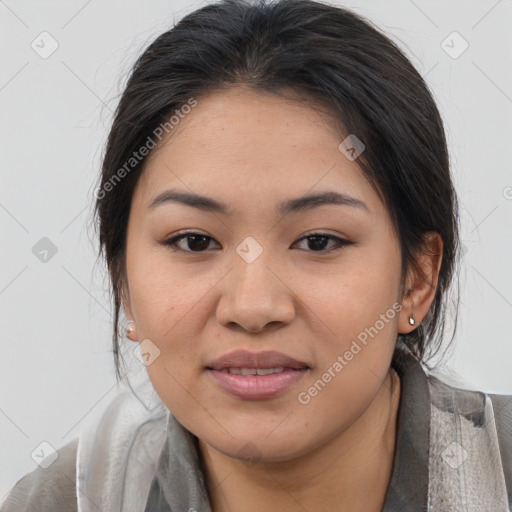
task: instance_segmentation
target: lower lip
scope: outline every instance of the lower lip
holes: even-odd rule
[[[227,372],[208,369],[208,372],[225,391],[239,398],[251,400],[271,398],[279,394],[303,378],[309,369],[288,369],[282,372],[266,375],[253,375],[247,376],[231,374]]]

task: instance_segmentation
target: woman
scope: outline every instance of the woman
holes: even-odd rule
[[[306,0],[254,4],[227,0],[196,10],[154,41],[138,60],[120,101],[108,140],[96,203],[100,243],[112,280],[115,314],[113,342],[118,379],[128,378],[135,386],[112,402],[99,423],[60,450],[58,459],[46,469],[40,468],[18,481],[2,510],[157,511],[385,511],[510,510],[512,506],[512,397],[458,389],[427,373],[427,362],[441,349],[449,288],[456,270],[458,250],[458,215],[442,121],[426,84],[397,46],[369,23],[348,10]],[[137,349],[141,363],[123,369],[119,331],[121,309],[128,320],[127,335]]]

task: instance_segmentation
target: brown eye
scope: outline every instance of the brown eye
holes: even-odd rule
[[[170,247],[174,251],[197,253],[205,252],[208,249],[210,242],[214,240],[212,237],[200,233],[190,232],[180,234],[169,239],[163,242],[163,244]],[[305,240],[307,243],[306,251],[313,252],[330,252],[339,250],[353,243],[347,240],[331,235],[319,233],[315,233],[302,238],[293,245]],[[329,242],[334,243],[329,248]]]
[[[204,252],[208,248],[209,244],[213,239],[212,237],[198,233],[190,233],[183,233],[169,239],[164,242],[163,241],[164,245],[169,246],[175,251],[190,252]],[[183,243],[181,247],[177,245],[186,239],[185,245]]]
[[[353,243],[335,236],[326,234],[316,233],[317,234],[312,234],[302,238],[298,241],[306,240],[309,248],[314,252],[329,252],[341,249],[345,246],[352,244]],[[334,247],[331,246],[330,248],[326,249],[326,244],[330,241],[334,242]]]

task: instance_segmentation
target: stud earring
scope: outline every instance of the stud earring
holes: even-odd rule
[[[411,325],[415,325],[415,321],[412,315],[412,313],[409,318],[409,324]]]
[[[129,335],[135,332],[135,322],[132,320],[131,319],[128,323],[128,325],[126,331],[126,336],[129,337]],[[129,325],[132,324],[134,325]]]

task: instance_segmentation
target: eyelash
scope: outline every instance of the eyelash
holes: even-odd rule
[[[307,235],[298,240],[295,243],[305,240],[311,237],[327,238],[336,241],[337,245],[330,249],[315,251],[310,251],[306,250],[306,252],[320,253],[327,253],[337,251],[342,249],[346,246],[354,244],[353,242],[331,235],[319,232],[315,232]],[[172,251],[179,252],[199,254],[206,252],[207,251],[194,251],[181,249],[176,246],[178,242],[192,236],[197,236],[206,238],[213,240],[210,236],[195,232],[185,232],[164,241],[162,243],[166,246],[170,247]]]

